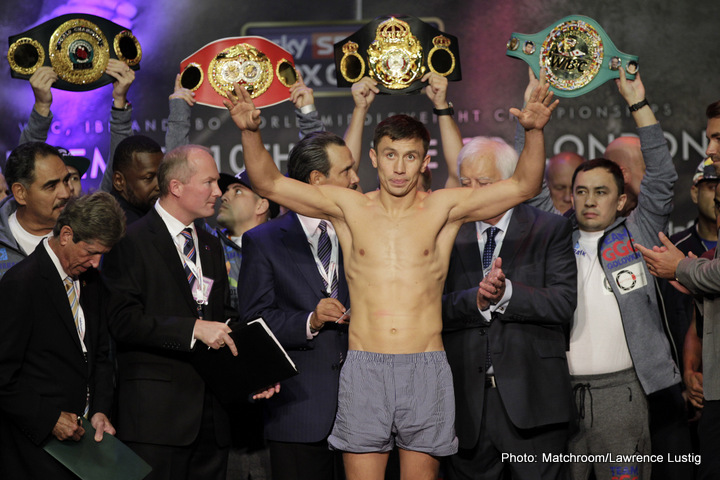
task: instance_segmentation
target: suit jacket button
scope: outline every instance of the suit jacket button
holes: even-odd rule
[[[480,329],[479,334],[482,336],[486,335],[486,330],[484,329]]]

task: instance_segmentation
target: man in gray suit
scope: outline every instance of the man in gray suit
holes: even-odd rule
[[[704,319],[702,334],[703,347],[702,351],[703,387],[704,398],[702,415],[698,429],[700,444],[700,474],[698,478],[718,478],[720,474],[720,458],[715,454],[720,437],[720,338],[712,333],[720,324],[720,263],[717,250],[713,259],[687,257],[662,233],[658,234],[665,248],[656,246],[653,250],[637,245],[644,257],[650,272],[657,277],[669,279],[672,283],[679,282],[678,288],[684,288],[695,296]],[[712,160],[717,168],[720,164],[720,100],[708,106],[706,113],[708,120],[706,130],[706,135],[709,141],[706,153]],[[715,207],[717,213],[720,207],[716,194]]]

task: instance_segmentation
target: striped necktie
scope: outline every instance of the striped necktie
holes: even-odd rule
[[[67,276],[63,281],[73,316],[73,318],[79,337],[84,340],[84,329],[79,323],[79,304],[73,281],[71,277]]]
[[[320,234],[317,251],[319,258],[325,271],[326,276],[322,278],[327,291],[327,281],[325,280],[330,273],[330,264],[332,248],[332,244],[328,233],[327,232],[327,222],[323,220],[319,223]],[[334,272],[331,289],[330,298],[338,298],[338,273]]]
[[[84,341],[84,326],[79,321],[79,304],[78,299],[72,278],[68,275],[63,281],[68,298],[77,332],[81,340]],[[83,415],[86,419],[89,411],[89,406],[90,394],[89,385],[86,385],[86,401]],[[87,354],[84,350],[85,360],[87,363]]]
[[[184,243],[183,252],[185,256],[189,260],[194,263],[196,262],[196,252],[191,228],[186,228],[179,233],[185,238]],[[186,261],[184,259],[183,264],[185,273],[189,284],[192,287],[195,281],[195,277]]]

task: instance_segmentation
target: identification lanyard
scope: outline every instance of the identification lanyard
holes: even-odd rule
[[[319,272],[326,284],[327,293],[330,294],[332,293],[332,284],[333,280],[337,274],[337,263],[333,261],[330,262],[329,267],[327,272],[316,254],[315,256],[315,261]]]
[[[208,278],[204,278],[202,271],[201,265],[196,264],[185,255],[182,249],[177,242],[174,242],[177,251],[194,276],[196,281],[193,283],[192,292],[193,297],[198,305],[207,305],[208,303],[210,293],[214,280]],[[198,251],[195,255],[199,255]]]
[[[328,232],[328,236],[330,239],[332,248],[331,251],[331,259],[327,272],[319,257],[318,251],[319,247],[319,236],[315,244],[313,254],[316,265],[321,276],[326,284],[326,289],[329,296],[332,292],[332,283],[337,273],[337,262],[332,260],[333,254],[337,252],[336,239],[334,241]]]

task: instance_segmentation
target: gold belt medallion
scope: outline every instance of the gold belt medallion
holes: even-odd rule
[[[387,88],[396,90],[405,88],[425,73],[426,68],[423,64],[422,57],[423,53],[421,44],[411,31],[408,23],[392,17],[378,25],[375,39],[368,48],[369,73]]]
[[[235,82],[246,87],[252,98],[256,98],[265,92],[272,82],[274,73],[272,63],[266,55],[251,45],[245,44],[239,44],[222,51],[212,60],[208,68],[208,75],[211,85],[217,93],[224,97],[228,97],[228,93],[233,91]]]
[[[597,75],[602,65],[604,54],[604,48],[601,36],[593,26],[582,20],[570,20],[557,25],[550,33],[544,41],[540,57],[542,66],[546,67],[547,79],[550,84],[559,90],[576,90],[590,83]]]
[[[70,83],[82,85],[97,81],[105,72],[109,58],[109,47],[107,39],[100,28],[90,21],[83,19],[74,19],[61,24],[53,33],[49,42],[49,55],[52,67],[60,78]]]

